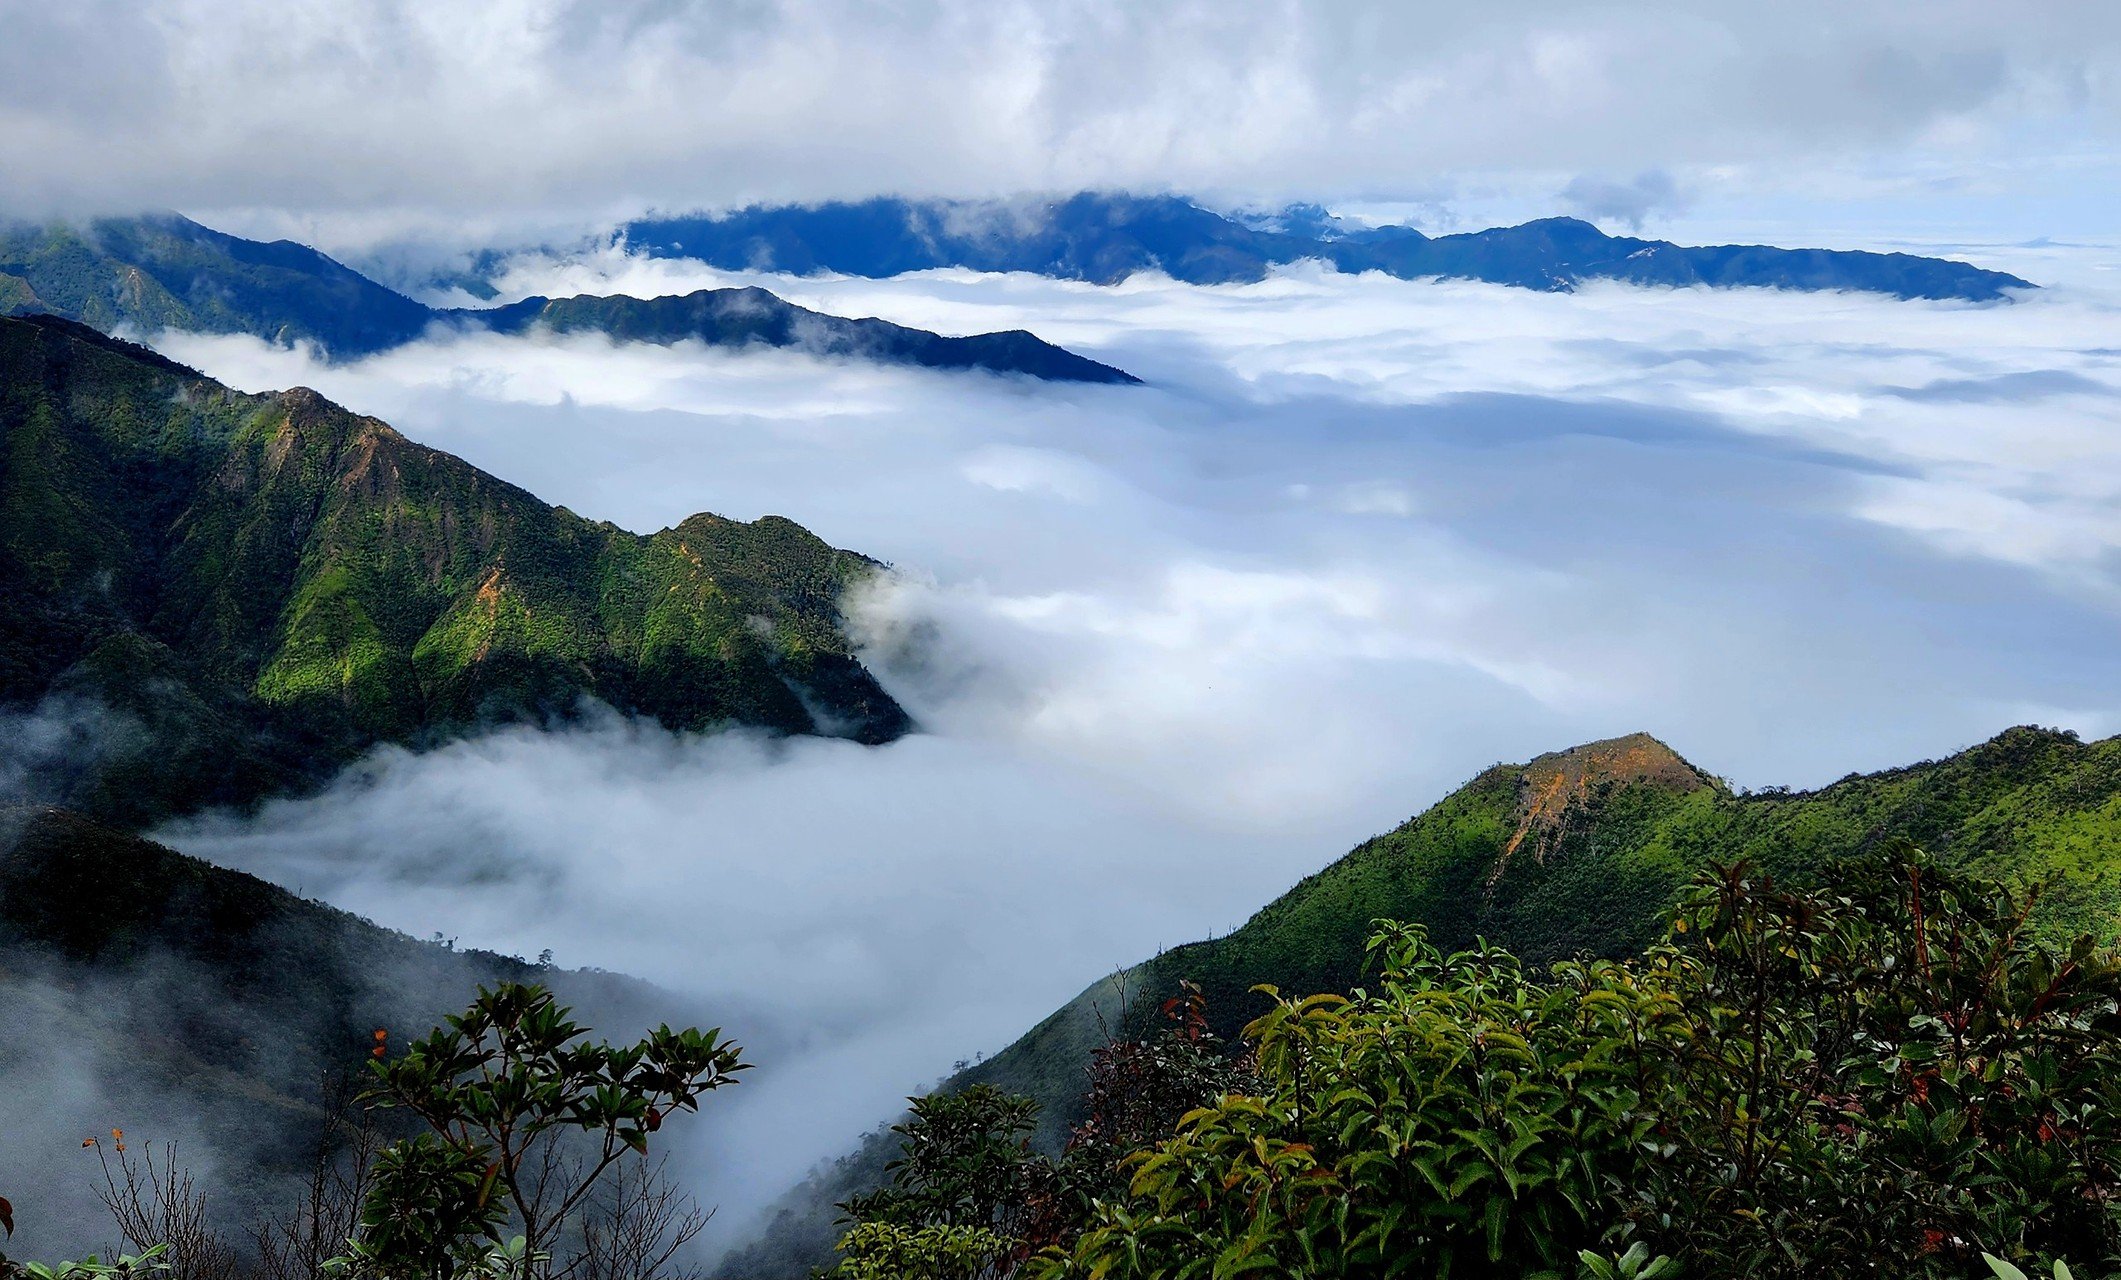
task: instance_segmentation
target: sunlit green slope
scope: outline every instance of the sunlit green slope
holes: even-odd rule
[[[47,317],[0,322],[0,705],[43,705],[48,716],[101,717],[82,731],[82,751],[106,755],[84,771],[74,757],[54,761],[63,777],[44,796],[137,822],[199,803],[243,799],[316,773],[377,742],[426,743],[479,724],[574,715],[587,697],[683,729],[733,723],[881,742],[906,731],[906,716],[854,657],[838,611],[841,594],[875,564],[830,547],[785,518],[743,523],[704,514],[647,537],[582,518],[305,390],[243,396],[144,350]]]
[[[1652,941],[1659,913],[1695,869],[1744,857],[1799,881],[1831,860],[1906,835],[1946,861],[2044,889],[2038,919],[2049,931],[2121,936],[2121,737],[2085,744],[2067,733],[2020,727],[1949,758],[1841,781],[1816,791],[1736,793],[1642,733],[1489,769],[1417,817],[1362,844],[1288,891],[1227,937],[1182,946],[1097,983],[1004,1050],[944,1086],[987,1081],[1042,1103],[1041,1141],[1057,1146],[1074,1120],[1090,1052],[1118,1031],[1142,1024],[1183,979],[1202,985],[1218,1032],[1233,1037],[1264,1005],[1255,983],[1301,993],[1346,990],[1363,980],[1365,940],[1380,917],[1423,922],[1447,951],[1485,937],[1537,962],[1577,954],[1626,955]],[[872,1135],[845,1163],[794,1192],[764,1240],[729,1264],[726,1275],[797,1276],[830,1253],[834,1202],[875,1182],[892,1151],[889,1139]]]

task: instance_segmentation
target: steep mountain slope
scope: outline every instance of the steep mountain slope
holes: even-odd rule
[[[1178,197],[1085,193],[1046,202],[908,201],[888,198],[813,206],[753,206],[722,215],[657,217],[629,222],[620,233],[627,247],[663,256],[693,258],[730,269],[769,269],[799,273],[822,271],[877,277],[941,267],[1025,272],[1110,285],[1139,271],[1159,270],[1185,282],[1208,284],[1259,280],[1275,264],[1318,258],[1346,272],[1378,271],[1404,278],[1465,278],[1546,290],[1568,290],[1587,280],[1614,279],[1643,284],[1870,290],[1900,297],[1992,301],[2031,284],[2017,277],[1954,261],[1910,255],[1745,246],[1690,247],[1605,234],[1580,219],[1550,218],[1512,227],[1432,238],[1406,226],[1348,232],[1321,216],[1287,217],[1263,224],[1226,217]]]
[[[1346,990],[1361,979],[1364,940],[1379,917],[1423,922],[1446,951],[1485,938],[1538,963],[1577,954],[1628,955],[1654,940],[1657,915],[1691,874],[1713,862],[1747,858],[1778,874],[1800,878],[1828,860],[1905,835],[1947,860],[2025,884],[2048,884],[2041,917],[2049,928],[2121,937],[2121,737],[2084,745],[2065,733],[2019,727],[1953,757],[1879,774],[1850,777],[1818,791],[1734,794],[1646,734],[1588,744],[1518,765],[1491,768],[1431,808],[1302,881],[1227,937],[1177,948],[1132,970],[1125,983],[1134,997],[1160,1001],[1181,978],[1202,984],[1219,1031],[1234,1033],[1262,1007],[1250,987],[1267,982],[1292,991]],[[1053,1097],[1092,1046],[1091,1009],[1080,1000],[971,1074]]]
[[[855,358],[933,368],[1024,374],[1050,381],[1129,384],[1140,381],[1126,373],[1053,346],[1022,330],[951,338],[873,318],[847,320],[794,305],[762,288],[719,289],[651,299],[581,295],[565,299],[530,298],[496,308],[447,313],[462,323],[513,334],[541,327],[557,333],[598,332],[619,340],[667,344],[690,339],[721,347],[761,346],[796,349],[822,356]]]
[[[1295,993],[1346,990],[1362,981],[1365,941],[1376,918],[1420,921],[1447,951],[1486,937],[1537,963],[1580,953],[1614,956],[1635,952],[1655,939],[1657,915],[1691,874],[1713,862],[1749,858],[1776,874],[1801,879],[1826,862],[1905,835],[1947,861],[2046,890],[2038,917],[2045,929],[2121,937],[2121,737],[2086,744],[2056,731],[2019,727],[1950,758],[1842,781],[1813,792],[1734,793],[1650,736],[1638,734],[1492,768],[1400,827],[1364,843],[1288,891],[1227,937],[1180,947],[1094,985],[999,1054],[957,1076],[946,1088],[984,1081],[1041,1100],[1041,1142],[1057,1145],[1074,1121],[1088,1055],[1115,1029],[1141,1025],[1183,979],[1202,985],[1217,1032],[1232,1037],[1264,1006],[1251,987],[1265,982]],[[872,1136],[841,1165],[794,1193],[764,1240],[724,1268],[728,1275],[795,1276],[830,1253],[834,1202],[875,1182],[892,1150],[888,1138]]]
[[[81,227],[65,224],[0,224],[0,313],[51,312],[106,330],[127,323],[148,331],[166,328],[209,333],[249,333],[275,341],[309,340],[347,356],[380,350],[416,338],[431,320],[430,310],[310,248],[289,241],[257,242],[217,232],[173,213],[129,218],[101,218]]]
[[[480,983],[544,981],[613,1035],[666,1020],[694,1020],[667,994],[617,975],[557,970],[505,956],[423,943],[262,882],[54,809],[0,810],[0,1080],[13,1086],[0,1101],[8,1141],[0,1146],[0,1179],[18,1199],[19,1243],[41,1254],[98,1247],[108,1224],[64,1221],[65,1189],[88,1178],[94,1161],[78,1148],[82,1137],[121,1126],[138,1142],[183,1139],[192,1162],[213,1165],[214,1206],[233,1225],[285,1195],[284,1179],[303,1172],[324,1123],[333,1078],[350,1078],[365,1064],[375,1028],[417,1035],[468,1004]]]
[[[1137,379],[1019,331],[951,338],[874,319],[849,320],[799,308],[761,289],[724,290],[652,299],[584,296],[563,300],[535,298],[493,310],[438,310],[402,295],[308,247],[288,241],[261,243],[217,232],[173,213],[133,218],[102,218],[85,225],[0,223],[0,315],[57,314],[107,331],[125,324],[139,329],[251,334],[279,343],[313,341],[334,357],[359,357],[412,341],[438,322],[514,333],[541,326],[567,331],[591,330],[625,341],[671,343],[687,338],[727,348],[786,347],[822,355],[951,370],[972,369],[1058,381],[1129,384]]]
[[[319,775],[376,742],[424,743],[487,722],[567,716],[587,697],[685,729],[732,723],[882,742],[907,730],[906,716],[854,657],[838,611],[841,592],[876,567],[775,516],[748,524],[702,514],[647,537],[584,519],[304,390],[243,396],[144,350],[50,317],[0,322],[0,706],[42,706],[47,719],[92,708],[81,748],[56,752],[36,793],[124,822],[142,822],[202,803],[242,800]]]

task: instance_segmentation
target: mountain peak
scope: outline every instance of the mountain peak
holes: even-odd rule
[[[1527,774],[1559,772],[1582,776],[1594,781],[1652,782],[1688,790],[1707,783],[1707,776],[1699,772],[1671,747],[1649,733],[1640,731],[1620,736],[1592,741],[1535,757],[1526,767]]]
[[[1543,858],[1551,839],[1559,832],[1570,809],[1602,787],[1643,785],[1684,794],[1715,784],[1662,741],[1643,731],[1595,741],[1536,757],[1519,772],[1514,831],[1505,844],[1488,878],[1491,888],[1519,848],[1530,841],[1535,856]]]
[[[1555,231],[1565,231],[1581,235],[1586,234],[1604,237],[1605,233],[1593,223],[1587,220],[1567,215],[1557,215],[1528,221],[1513,228],[1503,228],[1517,230],[1537,228]]]

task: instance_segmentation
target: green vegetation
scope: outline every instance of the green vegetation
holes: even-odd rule
[[[189,1280],[655,1280],[706,1220],[648,1161],[650,1135],[749,1068],[717,1032],[661,1026],[632,1046],[593,1041],[544,985],[507,983],[481,989],[470,1007],[393,1057],[380,1028],[368,1063],[374,1086],[330,1119],[355,1130],[358,1141],[316,1152],[304,1198],[249,1225],[254,1251],[229,1248],[173,1153],[129,1160],[122,1131],[112,1130],[115,1169],[94,1138],[106,1177],[104,1202],[127,1240],[157,1242],[110,1265],[91,1258],[54,1267],[0,1258],[0,1280],[103,1280],[160,1275]],[[428,1128],[378,1148],[361,1105],[410,1111]],[[13,1235],[12,1207],[0,1200],[0,1227]]]
[[[1185,1115],[1228,1094],[1257,1088],[1249,1055],[1231,1055],[1211,1031],[1198,990],[1187,990],[1162,1006],[1167,1025],[1137,1040],[1117,1040],[1095,1051],[1081,1104],[1084,1116],[1058,1158],[1049,1159],[1031,1146],[1039,1108],[1034,1100],[980,1084],[914,1099],[908,1120],[890,1129],[901,1154],[885,1166],[890,1184],[837,1206],[851,1226],[838,1242],[841,1260],[834,1274],[854,1280],[902,1274],[948,1280],[963,1276],[1011,1274],[1034,1255],[1072,1241],[1099,1204],[1127,1192],[1126,1160],[1133,1152],[1167,1137]]]
[[[0,316],[53,313],[97,328],[251,334],[275,343],[312,342],[332,357],[357,358],[409,342],[437,323],[516,334],[535,327],[558,332],[592,331],[623,341],[796,348],[816,354],[949,369],[975,369],[1061,381],[1128,384],[1138,379],[1019,331],[946,336],[873,318],[851,319],[804,309],[759,288],[723,289],[646,299],[622,296],[534,297],[492,309],[433,309],[365,277],[313,249],[288,241],[263,243],[222,234],[173,213],[134,218],[102,218],[84,225],[0,223]],[[457,282],[491,298],[491,286],[466,276]]]
[[[589,1042],[584,1027],[541,985],[507,984],[481,992],[470,1008],[393,1058],[379,1038],[373,1068],[377,1083],[363,1098],[412,1112],[432,1130],[386,1149],[360,1207],[358,1230],[345,1261],[349,1273],[393,1280],[444,1280],[475,1267],[491,1246],[507,1243],[539,1276],[606,1173],[625,1159],[647,1157],[649,1136],[678,1111],[695,1111],[702,1095],[733,1083],[746,1066],[736,1046],[722,1042],[718,1031],[672,1030],[666,1023],[634,1046]],[[511,1222],[520,1229],[520,1243],[503,1242],[502,1231]]]
[[[60,320],[0,321],[0,705],[63,697],[121,719],[127,732],[97,735],[107,755],[41,788],[48,797],[121,821],[141,823],[201,804],[239,802],[319,777],[376,742],[428,743],[486,722],[570,717],[587,697],[683,730],[738,723],[789,733],[835,732],[876,743],[904,733],[908,720],[854,657],[838,611],[842,593],[877,567],[773,516],[748,524],[704,514],[648,537],[583,519],[303,390],[244,397],[156,356]]]
[[[1658,940],[1663,916],[1693,876],[1718,860],[1746,860],[1792,884],[1812,883],[1837,861],[1902,838],[1916,842],[1947,868],[2041,890],[2031,928],[2050,943],[2082,931],[2107,940],[2121,934],[2121,738],[2085,743],[2066,733],[2021,727],[1950,758],[1838,782],[1814,792],[1735,792],[1646,735],[1634,735],[1489,769],[1431,808],[1308,877],[1227,937],[1180,947],[1093,986],[1004,1050],[945,1084],[946,1091],[979,1082],[1033,1098],[1041,1109],[1035,1144],[1057,1152],[1083,1117],[1082,1072],[1112,1031],[1136,1037],[1157,1022],[1157,1001],[1187,981],[1200,987],[1216,1034],[1233,1039],[1270,1005],[1253,987],[1346,994],[1364,980],[1367,941],[1380,917],[1420,924],[1445,954],[1486,940],[1535,965],[1582,956],[1623,960]],[[893,1139],[871,1134],[851,1156],[788,1196],[763,1240],[729,1265],[724,1274],[787,1274],[824,1261],[836,1236],[831,1206],[881,1184]]]
[[[1662,915],[1689,879],[1716,860],[1743,860],[1800,883],[1838,860],[1900,838],[1920,844],[1948,866],[2043,890],[2034,924],[2052,939],[2081,932],[2121,938],[2121,738],[2086,744],[2065,733],[2022,727],[1946,760],[1843,780],[1813,793],[1735,793],[1645,734],[1609,740],[1486,771],[1437,805],[1305,879],[1227,937],[1177,948],[1135,969],[1125,985],[1137,995],[1170,991],[1181,980],[1199,984],[1225,1036],[1262,1011],[1256,984],[1313,992],[1346,992],[1361,980],[1371,922],[1384,917],[1421,924],[1439,947],[1453,952],[1485,939],[1537,964],[1582,955],[1622,959],[1657,939]],[[1038,1096],[1050,1106],[1058,1095],[1040,1084],[1070,1077],[1097,1042],[1097,989],[967,1076]]]
[[[2085,937],[2056,947],[2038,940],[2027,906],[1996,885],[1961,878],[1898,850],[1829,868],[1832,889],[1791,890],[1742,866],[1709,872],[1691,887],[1660,944],[1635,961],[1562,962],[1540,976],[1493,947],[1443,955],[1418,928],[1386,929],[1373,940],[1381,972],[1354,997],[1281,998],[1252,1028],[1267,1089],[1193,1113],[1173,1139],[1137,1161],[1127,1198],[1100,1206],[1088,1232],[1047,1275],[1178,1276],[1262,1265],[1273,1274],[1387,1275],[1410,1253],[1432,1274],[1566,1274],[1582,1251],[1644,1243],[1691,1275],[1967,1276],[1984,1250],[2018,1260],[2067,1256],[2111,1266],[2121,1245],[2113,1194],[2121,1184],[2121,962]]]
[[[971,1280],[1221,1276],[1798,1277],[2047,1274],[2062,1257],[2097,1276],[2121,1267],[2121,952],[2067,925],[2084,897],[2015,887],[1978,870],[1993,858],[1923,854],[1904,835],[1882,834],[1850,852],[1784,871],[1710,857],[1675,888],[1635,953],[1532,960],[1488,940],[1446,948],[1428,925],[1370,921],[1346,991],[1270,987],[1250,995],[1265,1008],[1228,1042],[1204,989],[1186,985],[1087,1056],[1062,1143],[1041,1147],[1039,1101],[976,1081],[914,1101],[875,1189],[846,1199],[837,1275]],[[340,1270],[389,1277],[653,1277],[672,1254],[595,1245],[621,1236],[673,1240],[671,1215],[595,1225],[639,1200],[599,1189],[643,1173],[651,1134],[745,1065],[717,1033],[658,1031],[631,1047],[593,1043],[539,979],[482,990],[471,1009],[397,1054],[376,1030],[373,1097],[420,1121],[354,1165],[359,1194],[309,1222],[343,1223]],[[198,1011],[243,1009],[278,1037],[277,1013],[349,978],[309,968],[362,927],[264,886],[119,836],[87,857],[81,820],[42,814],[0,869],[0,967],[31,951],[103,967],[186,958],[227,985],[140,1042],[193,1034]],[[1500,778],[1518,793],[1491,851],[1511,863],[1559,857],[1579,803],[1651,791],[1612,810],[1644,842],[1699,804],[1764,805],[1786,818],[1793,796],[1735,796],[1644,739],[1628,738],[1485,774],[1440,813],[1460,836]],[[2078,805],[2102,808],[2095,771],[2109,745],[2017,730],[1960,758],[1829,787],[1836,811],[1900,817],[1939,778],[1989,794],[1959,810],[1960,824],[2063,782]],[[244,1275],[242,1257],[174,1231],[171,1271],[184,1279]],[[751,1253],[731,1273],[787,1277],[800,1269]],[[161,1242],[151,1224],[197,1220],[147,1214],[126,1232],[135,1249]],[[258,949],[301,939],[319,931],[279,974]],[[321,1262],[274,1272],[269,1280],[326,1275]]]
[[[1274,992],[1224,1087],[1118,1149],[1074,1139],[1057,1160],[1031,1151],[1032,1101],[978,1085],[917,1102],[891,1189],[846,1205],[859,1224],[843,1238],[841,1275],[868,1276],[888,1257],[918,1276],[1173,1280],[1253,1274],[1294,1277],[1792,1277],[1960,1277],[2074,1258],[2112,1272],[2121,1249],[2121,954],[2086,937],[2051,943],[2032,923],[2034,904],[1997,884],[1948,871],[1903,841],[1821,869],[1824,887],[1792,888],[1744,864],[1709,869],[1688,884],[1655,945],[1630,960],[1561,960],[1541,970],[1488,943],[1445,954],[1420,926],[1380,922],[1368,943],[1371,973],[1351,995]],[[1131,1070],[1093,1085],[1090,1111],[1106,1116],[1169,1082]],[[1148,1043],[1192,1043],[1183,1023],[1152,1041],[1107,1048],[1104,1062],[1133,1061]],[[1073,1169],[1109,1179],[1088,1198],[1053,1194]]]
[[[225,1232],[279,1212],[305,1187],[319,1153],[341,1156],[360,1140],[359,1126],[343,1117],[352,1079],[365,1072],[376,1028],[432,1026],[466,1005],[480,986],[536,982],[604,1022],[648,1025],[695,1016],[679,999],[634,980],[407,937],[239,872],[231,871],[56,809],[0,811],[0,997],[12,1042],[6,1046],[12,1080],[35,1081],[46,1054],[62,1055],[68,1080],[109,1108],[109,1114],[71,1115],[52,1139],[58,1162],[80,1139],[128,1118],[183,1114],[210,1136],[216,1155],[211,1220]],[[28,1197],[35,1181],[0,1188],[18,1199],[22,1230],[39,1239],[53,1224]],[[36,1159],[23,1168],[73,1181],[77,1172]],[[0,1153],[26,1158],[19,1144]]]
[[[56,1264],[16,1263],[0,1254],[0,1280],[143,1280],[147,1277],[167,1275],[170,1269],[165,1257],[166,1247],[158,1245],[137,1254],[118,1254],[108,1263],[93,1254],[77,1261],[67,1261]]]
[[[430,310],[308,247],[286,241],[263,243],[218,233],[173,213],[134,218],[102,218],[84,225],[0,223],[0,315],[51,311],[107,331],[125,324],[146,331],[167,328],[213,333],[248,333],[276,341],[309,340],[341,355],[361,355],[412,339],[430,322]]]

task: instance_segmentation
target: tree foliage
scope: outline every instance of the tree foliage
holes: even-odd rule
[[[1487,945],[1443,955],[1417,926],[1381,925],[1372,942],[1376,981],[1351,995],[1282,996],[1251,1028],[1263,1087],[1193,1111],[1170,1138],[1132,1157],[1125,1194],[1095,1202],[1082,1237],[1034,1264],[1043,1277],[1569,1275],[1585,1255],[1632,1254],[1639,1275],[1661,1255],[1690,1275],[1963,1276],[1979,1272],[1982,1254],[2112,1265],[2121,1247],[2114,1195],[2121,1162],[2115,1091],[2121,1088],[2121,968],[2087,940],[2049,946],[2028,928],[2028,904],[1993,885],[1949,874],[1904,847],[1890,857],[1837,868],[1824,889],[1793,890],[1740,865],[1705,874],[1671,917],[1668,938],[1635,962],[1565,962],[1540,975]]]
[[[533,1260],[546,1254],[606,1173],[627,1156],[646,1156],[650,1137],[677,1111],[694,1111],[705,1094],[733,1083],[744,1069],[739,1046],[723,1041],[718,1030],[658,1028],[635,1045],[588,1041],[588,1031],[542,986],[507,983],[481,992],[472,1006],[392,1058],[379,1046],[370,1098],[383,1107],[404,1107],[433,1130],[384,1152],[371,1183],[351,1256],[356,1266],[392,1280],[431,1280],[457,1273],[500,1241],[505,1224],[516,1225]]]
[[[1071,1244],[1098,1200],[1125,1191],[1123,1163],[1135,1149],[1168,1135],[1182,1114],[1249,1081],[1245,1060],[1234,1061],[1211,1031],[1201,991],[1189,984],[1161,1007],[1168,1026],[1140,1039],[1117,1039],[1098,1050],[1088,1068],[1084,1117],[1057,1161],[1032,1149],[1038,1109],[1034,1100],[983,1085],[913,1099],[910,1118],[891,1129],[901,1140],[901,1156],[886,1166],[891,1184],[839,1206],[854,1225],[840,1240],[841,1277],[916,1276],[953,1280],[1012,1274],[1035,1252]]]

